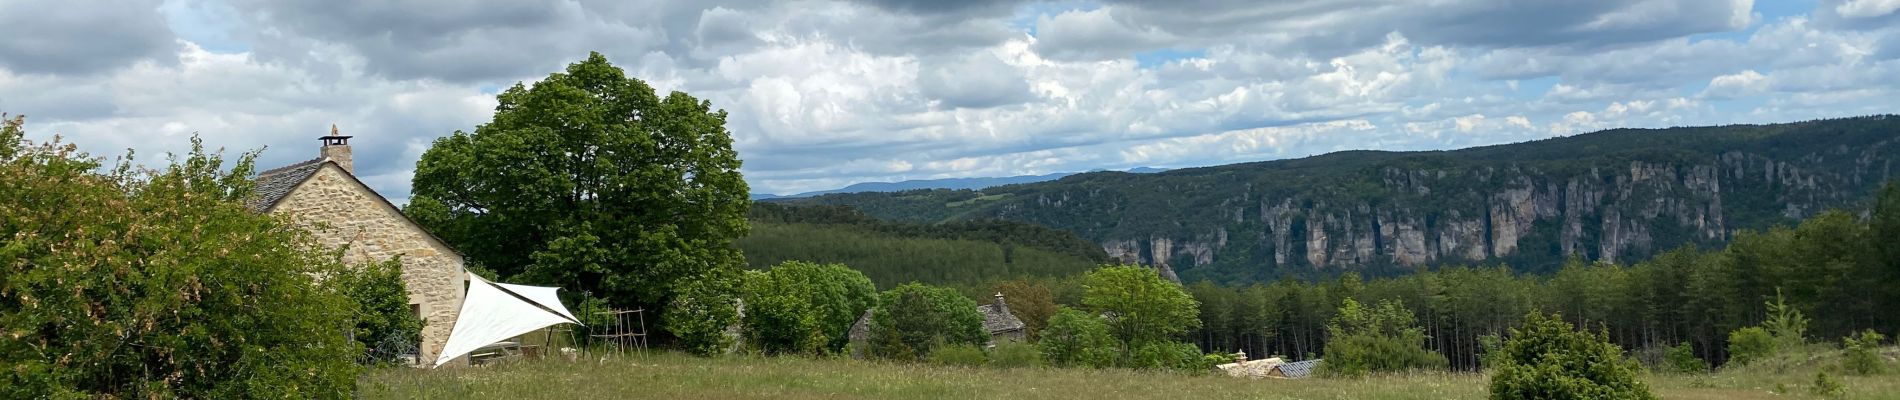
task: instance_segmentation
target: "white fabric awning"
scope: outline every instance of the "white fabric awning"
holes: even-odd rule
[[[559,288],[530,286],[489,282],[470,273],[469,287],[464,301],[446,344],[434,363],[435,367],[487,345],[552,325],[564,323],[581,324],[560,302],[556,293]]]

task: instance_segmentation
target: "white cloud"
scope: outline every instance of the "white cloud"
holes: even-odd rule
[[[165,7],[67,7],[50,0],[8,1],[0,10],[58,10],[47,21],[116,21],[126,29],[103,30],[74,42],[71,34],[22,35],[13,24],[0,23],[0,38],[48,38],[70,44],[38,48],[0,39],[0,111],[29,114],[34,136],[62,133],[90,150],[109,154],[131,146],[146,154],[182,149],[182,136],[195,132],[231,150],[267,146],[265,166],[311,157],[312,140],[332,123],[355,135],[362,175],[391,197],[403,197],[413,162],[434,138],[487,121],[497,88],[538,79],[595,50],[662,91],[683,90],[729,112],[728,122],[754,190],[781,193],[828,189],[859,181],[1029,174],[1153,165],[1177,167],[1300,156],[1347,149],[1418,150],[1501,143],[1614,128],[1780,121],[1900,111],[1900,31],[1893,1],[1824,0],[1808,15],[1756,15],[1752,1],[1618,0],[1528,3],[1497,0],[1434,0],[1428,5],[1398,0],[1043,3],[1009,0],[967,2],[798,0],[786,2],[747,0],[522,3],[360,2],[315,3],[271,0],[174,0]],[[175,24],[214,21],[220,26],[153,29],[152,20]],[[218,9],[215,19],[176,15]],[[30,14],[0,12],[0,22]]]
[[[1844,17],[1855,18],[1867,18],[1883,16],[1891,14],[1900,9],[1900,0],[1850,0],[1835,7],[1834,11]]]
[[[1711,80],[1701,96],[1711,98],[1732,98],[1760,92],[1767,89],[1767,77],[1751,69],[1733,74],[1718,76]]]

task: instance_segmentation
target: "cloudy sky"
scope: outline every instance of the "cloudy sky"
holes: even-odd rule
[[[833,188],[856,182],[1154,167],[1185,167],[1304,156],[1346,149],[1440,149],[1522,141],[1610,128],[1770,122],[1900,112],[1900,0],[1115,0],[1048,2],[1005,0],[937,1],[509,0],[0,0],[0,111],[28,116],[29,136],[43,140],[55,134],[103,156],[133,148],[146,155],[183,149],[192,133],[231,150],[264,148],[264,168],[310,158],[331,123],[354,136],[358,175],[392,199],[407,199],[412,166],[433,138],[487,122],[499,88],[540,79],[594,50],[663,91],[686,91],[730,112],[730,126],[754,192],[787,193]]]

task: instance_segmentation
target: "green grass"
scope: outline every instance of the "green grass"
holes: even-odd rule
[[[729,357],[708,359],[670,353],[576,362],[545,360],[437,370],[386,369],[373,372],[359,382],[362,398],[503,398],[816,399],[1057,399],[1065,400],[1238,398],[1243,399],[1479,399],[1487,397],[1488,376],[1468,373],[1427,373],[1377,376],[1361,379],[1251,380],[1221,376],[1123,370],[1054,369],[992,369],[885,363],[837,359]],[[1782,372],[1751,370],[1695,375],[1647,375],[1644,380],[1665,399],[1814,399],[1807,391],[1813,380],[1812,370]],[[1900,379],[1887,375],[1866,377],[1842,376],[1850,399],[1900,399]],[[1786,394],[1774,394],[1777,383],[1788,389]]]

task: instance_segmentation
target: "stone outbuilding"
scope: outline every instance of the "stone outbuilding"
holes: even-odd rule
[[[1024,342],[1026,325],[1010,312],[1002,294],[998,293],[991,304],[980,305],[976,308],[984,317],[983,328],[989,335],[988,346],[994,346],[1001,341]],[[864,310],[848,332],[848,341],[851,345],[850,355],[854,358],[863,358],[870,338],[870,324],[875,314],[876,308]]]
[[[978,307],[978,311],[982,313],[984,317],[983,327],[990,336],[988,346],[994,346],[1001,341],[1013,341],[1020,342],[1026,339],[1025,333],[1026,325],[1010,312],[1007,305],[1003,294],[997,292],[992,303]]]
[[[256,179],[255,195],[247,205],[254,211],[287,217],[309,230],[317,241],[326,246],[343,250],[343,261],[351,264],[383,261],[399,256],[411,310],[422,320],[421,342],[418,346],[417,362],[431,364],[446,342],[465,296],[467,276],[464,257],[446,243],[403,214],[401,210],[354,176],[353,160],[347,136],[340,136],[333,125],[330,135],[321,137],[320,157],[261,172]]]

